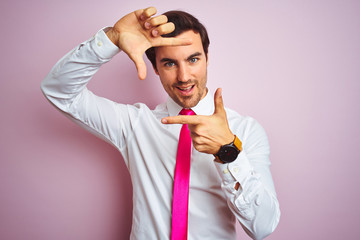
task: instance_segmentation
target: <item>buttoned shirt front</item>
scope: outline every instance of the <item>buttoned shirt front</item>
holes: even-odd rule
[[[160,120],[164,117],[177,115],[182,108],[169,97],[166,102],[159,105],[153,110],[141,103],[132,105],[119,104],[97,96],[87,89],[86,84],[101,66],[120,51],[107,37],[102,29],[92,38],[76,47],[56,64],[42,83],[42,89],[45,96],[59,109],[80,125],[110,143],[120,151],[129,170],[133,186],[133,214],[131,239],[169,239],[171,228],[171,213],[172,193],[177,147],[181,124],[163,125]],[[258,122],[250,117],[242,116],[231,110],[226,108],[230,130],[242,141],[243,150],[235,161],[229,164],[216,163],[212,155],[199,152],[193,148],[191,160],[189,200],[189,239],[236,239],[235,224],[237,218],[253,239],[260,239],[271,233],[278,223],[280,214],[279,207],[270,171],[269,146],[265,132]],[[197,115],[211,115],[214,111],[213,95],[209,92],[193,109]],[[240,189],[234,190],[235,183],[240,183]]]

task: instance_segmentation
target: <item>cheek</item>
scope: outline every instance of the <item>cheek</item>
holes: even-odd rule
[[[201,84],[204,84],[204,81],[206,84],[207,74],[207,69],[205,64],[204,66],[200,66],[202,67],[198,69],[197,73],[197,77],[199,80],[200,82],[201,80]]]
[[[202,62],[201,66],[200,64],[197,70],[197,74],[202,76],[205,75],[206,75],[207,67],[207,62]]]
[[[174,83],[175,81],[176,83],[176,73],[175,71],[167,70],[169,71],[164,71],[160,72],[159,77],[160,75],[161,82],[162,80],[163,84],[170,85]]]
[[[160,75],[160,79],[161,83],[165,89],[170,89],[170,88],[172,84],[171,78],[168,77],[170,76],[164,75]]]

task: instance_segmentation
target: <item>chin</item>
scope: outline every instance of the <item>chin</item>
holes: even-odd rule
[[[186,97],[182,96],[175,95],[175,94],[172,96],[171,97],[177,104],[184,108],[192,108],[196,106],[199,102],[201,100],[201,96],[195,93],[195,94]]]
[[[181,102],[178,104],[184,108],[189,108],[187,109],[195,107],[198,103],[200,101],[192,100],[189,99],[189,101]]]

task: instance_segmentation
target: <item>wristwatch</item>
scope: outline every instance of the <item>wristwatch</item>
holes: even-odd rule
[[[235,136],[234,141],[228,144],[226,144],[220,147],[220,150],[214,156],[219,160],[224,163],[228,163],[232,162],[236,159],[238,155],[242,150],[242,143],[238,138],[235,134]]]

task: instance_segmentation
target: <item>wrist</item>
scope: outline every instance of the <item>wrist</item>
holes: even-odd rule
[[[107,37],[110,39],[113,44],[120,48],[118,45],[118,32],[117,34],[112,26],[106,33]]]
[[[220,146],[217,150],[213,155],[215,157],[215,161],[219,163],[225,163],[222,161],[221,160],[217,154],[218,154],[222,146],[230,144],[234,141],[235,137],[235,135],[231,133],[230,132],[229,137],[225,138],[229,140],[225,140],[224,143],[225,144],[220,145]]]
[[[228,135],[227,142],[224,142],[226,143],[222,145],[228,144],[232,143],[232,141],[233,143],[236,137],[236,135],[231,133]]]
[[[220,158],[215,154],[212,155],[215,157],[214,161],[220,163],[224,164],[224,162],[220,160]]]
[[[239,138],[238,139],[236,135],[234,135],[234,139],[228,144],[222,145],[219,150],[216,154],[214,154],[216,163],[217,162],[224,163],[228,163],[232,162],[236,159],[238,155],[242,150],[242,143]]]

